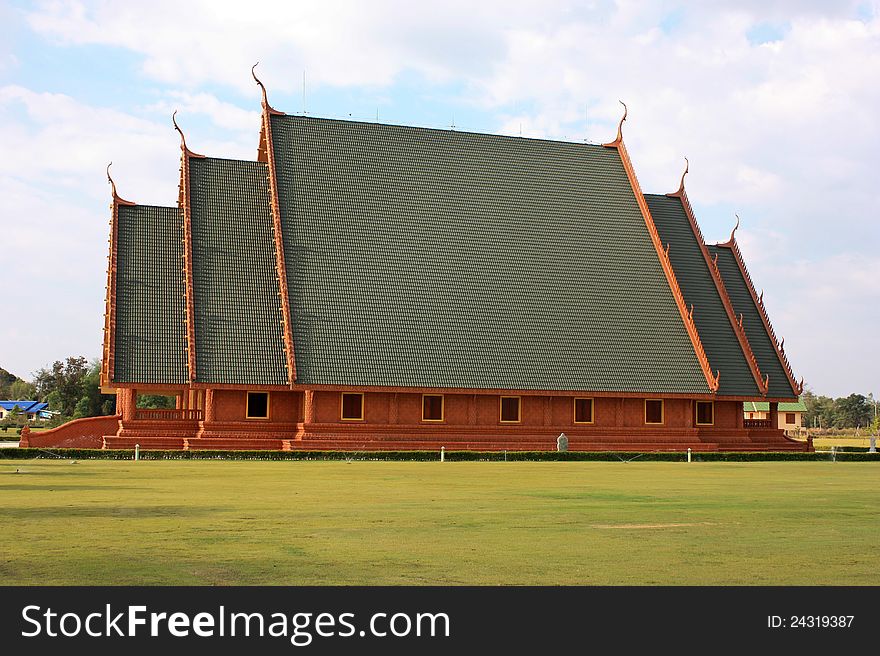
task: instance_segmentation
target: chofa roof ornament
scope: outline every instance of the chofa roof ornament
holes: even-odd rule
[[[253,65],[251,70],[253,78],[260,88],[262,95],[262,106],[264,110],[271,114],[280,115],[284,113],[275,109],[268,103],[267,92],[265,86],[260,79],[256,76],[255,71],[260,62],[258,62]]]
[[[112,165],[112,161],[106,166],[106,174],[108,181],[111,186],[113,202],[126,205],[134,205],[134,203],[126,200],[122,198],[118,195],[115,183],[110,173],[110,169]]]
[[[180,134],[181,142],[181,150],[186,154],[190,156],[202,158],[205,155],[200,155],[194,152],[189,149],[186,143],[185,136],[183,132],[179,126],[176,120],[176,115],[179,111],[175,109],[172,115],[172,122],[175,130]]]
[[[604,144],[604,146],[609,147],[615,147],[622,143],[623,138],[622,135],[622,126],[627,117],[628,111],[626,104],[621,100],[619,100],[620,104],[623,105],[624,111],[623,115],[620,120],[618,126],[617,131],[617,135],[614,141],[609,143]]]
[[[687,157],[684,157],[686,165],[684,170],[681,176],[680,185],[678,191],[675,193],[678,195],[682,195],[684,192],[684,183],[685,177],[689,171],[689,162]]]

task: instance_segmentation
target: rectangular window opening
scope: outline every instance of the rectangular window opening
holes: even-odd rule
[[[520,422],[520,397],[501,397],[500,402],[500,421],[506,423],[516,423]]]
[[[423,395],[422,420],[428,422],[441,422],[444,418],[444,399],[443,395]]]
[[[796,423],[795,414],[796,413],[786,413],[785,417],[786,415],[785,423],[788,424],[792,425]]]
[[[699,426],[705,426],[714,425],[714,402],[708,402],[698,401],[696,404],[696,424]]]
[[[268,418],[269,412],[269,394],[266,392],[247,392],[247,399],[246,418],[251,419],[264,419]]]
[[[593,398],[574,398],[574,423],[579,424],[586,424],[593,423]]]
[[[364,405],[364,395],[360,393],[342,393],[341,406],[341,419],[345,421],[361,421],[364,417],[363,413]]]
[[[645,424],[664,424],[664,401],[661,399],[645,399]]]

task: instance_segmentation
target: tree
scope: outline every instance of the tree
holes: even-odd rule
[[[868,425],[872,418],[872,409],[866,397],[860,394],[851,394],[847,397],[834,400],[835,419],[834,424],[836,428],[857,427],[864,427]]]
[[[53,392],[58,392],[57,402],[60,406],[59,411],[66,416],[72,416],[80,399],[83,395],[85,380],[89,372],[89,364],[85,357],[68,357],[65,362],[55,361],[50,369],[41,369],[36,372],[34,382],[38,396],[44,400]]]
[[[137,401],[137,408],[158,409],[175,409],[176,401],[175,397],[156,395],[139,395]]]
[[[63,362],[57,361],[49,368],[41,369],[35,373],[34,384],[38,398],[47,401],[51,410],[59,413],[64,418],[77,418],[112,414],[115,410],[115,396],[100,393],[100,360],[90,362],[82,357],[69,357]]]
[[[36,397],[36,390],[35,386],[21,379],[16,379],[9,387],[7,397],[11,400],[34,400]]]

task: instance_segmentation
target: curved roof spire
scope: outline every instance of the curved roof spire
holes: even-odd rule
[[[118,195],[115,183],[110,174],[110,168],[112,165],[112,161],[106,166],[106,174],[108,182],[111,186],[113,202],[117,203],[122,204],[134,205],[134,203],[126,200],[122,198]]]
[[[179,126],[176,121],[176,115],[179,111],[175,109],[172,115],[172,122],[175,130],[180,134],[181,142],[181,149],[185,154],[196,157],[205,157],[195,153],[189,149],[187,145],[185,140],[185,136],[183,132]]]
[[[735,212],[736,219],[736,223],[731,233],[728,243],[732,243],[734,240],[734,235],[740,224],[740,217]]]
[[[255,71],[260,62],[254,64],[251,70],[253,78],[260,88],[262,95],[262,108],[272,114],[282,114],[284,113],[275,109],[268,103],[267,92],[265,86],[260,79],[256,76]]]
[[[617,135],[614,141],[603,145],[610,147],[615,147],[621,143],[623,139],[622,134],[622,126],[627,117],[628,111],[626,104],[621,100],[619,100],[620,104],[623,105],[624,111],[623,115],[620,120],[618,126],[617,131]]]
[[[676,194],[684,194],[684,183],[685,177],[689,171],[689,161],[687,157],[684,157],[686,165],[681,177],[680,184],[679,188]]]

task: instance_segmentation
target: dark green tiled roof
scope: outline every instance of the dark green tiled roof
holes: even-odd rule
[[[708,387],[666,280],[617,150],[599,146],[292,116],[271,117],[298,378],[302,384],[707,393]]]
[[[694,306],[694,321],[713,371],[720,370],[719,395],[732,395],[759,396],[760,392],[726,311],[708,265],[703,256],[698,239],[693,230],[680,198],[646,194],[645,196],[662,242],[670,245],[669,256],[683,296],[687,304]]]
[[[275,270],[275,251],[268,193],[267,165],[261,163],[209,158],[190,158],[192,246],[197,382],[232,384],[288,384],[283,346],[283,331],[278,282]]]
[[[117,250],[115,356],[111,379],[116,382],[183,384],[187,382],[185,323],[185,298],[183,271],[182,222],[178,208],[137,205],[119,205],[118,209]]]
[[[764,325],[758,309],[736,261],[735,256],[730,248],[713,246],[709,246],[710,254],[718,254],[718,266],[733,307],[737,314],[742,314],[745,333],[763,375],[769,375],[769,386],[768,397],[797,397],[777,356],[774,345]]]

